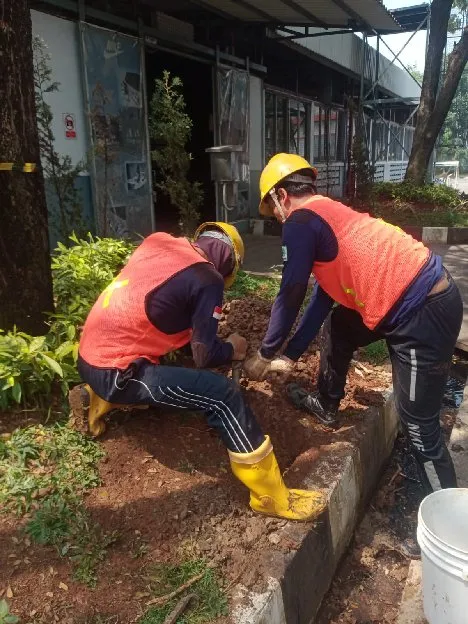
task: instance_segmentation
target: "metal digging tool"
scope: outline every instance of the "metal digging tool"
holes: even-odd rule
[[[240,384],[240,380],[243,366],[243,361],[237,360],[236,360],[232,362],[232,379],[237,386],[241,385]]]

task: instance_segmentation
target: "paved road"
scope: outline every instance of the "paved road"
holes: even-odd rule
[[[244,239],[246,244],[246,256],[244,266],[244,270],[267,275],[280,275],[282,263],[280,238],[276,236],[260,236],[246,235]],[[464,319],[458,345],[468,352],[468,245],[431,245],[432,249],[443,257],[444,264],[453,276],[461,292],[465,307]]]

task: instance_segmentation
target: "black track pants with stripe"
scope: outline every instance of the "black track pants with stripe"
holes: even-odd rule
[[[347,373],[353,354],[357,347],[365,346],[382,338],[386,340],[392,363],[394,393],[397,409],[404,429],[412,444],[412,448],[418,464],[423,482],[428,491],[441,488],[456,487],[457,483],[452,461],[444,441],[439,419],[445,387],[457,338],[460,330],[463,312],[462,299],[451,277],[449,286],[445,291],[428,297],[422,308],[390,332],[370,331],[363,323],[359,314],[342,306],[335,307],[325,325],[321,353],[321,362],[318,386],[322,395],[334,400],[339,400],[343,397]]]
[[[155,365],[143,358],[136,360],[125,370],[99,368],[91,366],[80,358],[78,364],[78,368],[81,378],[102,398],[112,403],[131,404],[149,404],[204,412],[211,427],[217,430],[227,448],[233,452],[246,453],[254,451],[262,444],[265,438],[251,410],[245,401],[239,388],[227,377],[210,371],[168,366]]]

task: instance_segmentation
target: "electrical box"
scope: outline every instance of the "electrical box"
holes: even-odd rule
[[[211,176],[213,181],[218,183],[233,182],[238,182],[240,179],[240,155],[244,147],[237,145],[223,145],[205,149],[210,154],[211,170]]]

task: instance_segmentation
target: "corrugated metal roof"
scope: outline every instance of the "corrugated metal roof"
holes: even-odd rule
[[[288,26],[317,26],[334,28],[361,27],[382,32],[399,32],[400,26],[380,0],[203,0],[203,7],[224,14],[228,17],[250,22],[264,23],[273,26],[283,25]]]

